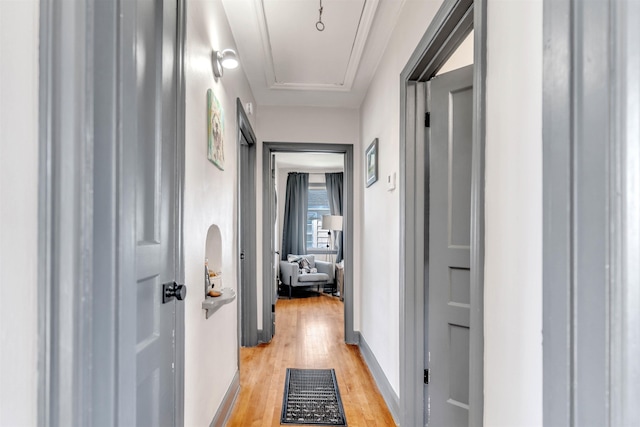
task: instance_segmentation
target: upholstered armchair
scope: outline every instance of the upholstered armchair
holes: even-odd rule
[[[291,298],[292,287],[320,286],[334,282],[334,268],[331,262],[316,260],[314,255],[293,255],[289,254],[287,260],[280,260],[280,281],[289,288],[289,298]]]

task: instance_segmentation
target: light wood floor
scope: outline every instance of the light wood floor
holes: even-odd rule
[[[298,368],[335,369],[336,375],[348,425],[352,427],[369,426],[391,427],[396,425],[357,347],[344,344],[343,303],[328,294],[304,298],[295,298],[291,300],[278,300],[276,307],[276,333],[271,343],[241,349],[240,374],[241,390],[227,426],[254,427],[280,426],[280,420],[286,368]]]

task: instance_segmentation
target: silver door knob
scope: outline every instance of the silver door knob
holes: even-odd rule
[[[169,283],[163,284],[163,303],[167,303],[175,298],[180,301],[184,300],[186,298],[187,290],[186,286],[181,284],[177,284],[176,282],[171,282]]]

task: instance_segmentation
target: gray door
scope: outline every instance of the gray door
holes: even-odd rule
[[[271,163],[270,196],[272,229],[270,246],[272,249],[271,263],[272,271],[271,305],[272,309],[271,322],[271,334],[270,339],[276,334],[275,325],[275,307],[278,297],[279,263],[280,259],[280,253],[278,249],[278,244],[275,237],[278,235],[278,211],[276,181],[276,167],[275,169],[276,159],[275,154],[271,154]]]
[[[254,346],[258,344],[257,321],[256,252],[256,211],[255,170],[255,143],[248,140],[244,134],[240,131],[240,221],[239,225],[240,245],[240,294],[241,308],[240,312],[241,318],[241,346]]]
[[[431,125],[429,152],[430,159],[429,186],[429,204],[428,297],[426,351],[430,380],[426,390],[428,398],[428,425],[436,427],[459,427],[468,425],[469,417],[470,281],[470,227],[473,94],[473,65],[435,77],[430,84]]]
[[[136,290],[130,294],[136,301],[136,317],[133,321],[136,328],[136,426],[175,426],[176,389],[175,384],[175,344],[176,298],[163,303],[163,285],[174,281],[176,277],[176,207],[177,203],[176,140],[177,103],[176,58],[177,4],[175,0],[136,0],[134,53],[135,59],[135,92],[124,94],[133,114],[123,119],[130,127],[136,146],[135,205],[136,263]]]

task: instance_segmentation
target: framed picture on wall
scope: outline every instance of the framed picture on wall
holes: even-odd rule
[[[371,144],[370,144],[365,153],[365,168],[366,174],[365,179],[366,183],[366,187],[368,187],[378,180],[378,175],[377,159],[378,143],[378,138],[375,138]]]
[[[208,89],[207,94],[207,132],[208,136],[207,147],[207,156],[210,161],[220,169],[224,171],[224,143],[223,139],[224,135],[224,113],[219,101],[213,93],[212,89]]]

